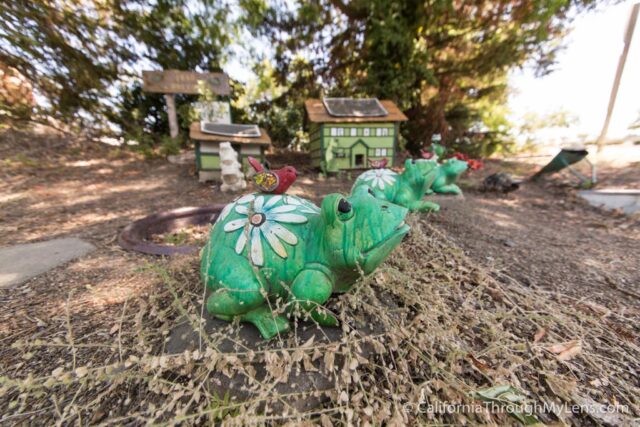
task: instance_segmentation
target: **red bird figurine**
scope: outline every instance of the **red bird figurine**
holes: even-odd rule
[[[253,178],[255,183],[261,191],[266,193],[281,194],[285,193],[290,186],[294,183],[297,178],[297,172],[295,168],[291,166],[286,166],[277,170],[268,170],[256,159],[250,156],[247,159],[256,172]]]
[[[388,162],[388,158],[384,158],[380,160],[375,160],[369,159],[369,161],[371,168],[376,169],[381,169],[385,168]]]

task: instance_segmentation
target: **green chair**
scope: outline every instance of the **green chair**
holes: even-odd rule
[[[555,173],[567,168],[579,181],[579,185],[582,187],[591,187],[593,180],[585,176],[570,166],[584,160],[590,165],[593,175],[593,166],[587,158],[588,152],[586,149],[562,149],[547,165],[530,178],[535,181],[539,179],[544,175]]]

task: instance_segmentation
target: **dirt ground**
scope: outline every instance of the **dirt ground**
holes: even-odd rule
[[[0,351],[0,376],[15,377],[44,372],[65,357],[51,350],[52,360],[42,357],[32,359],[18,351],[6,350],[15,342],[26,337],[67,341],[71,330],[87,344],[72,357],[90,361],[93,349],[89,343],[113,336],[132,298],[153,294],[156,283],[141,268],[155,261],[154,257],[123,251],[116,243],[117,233],[131,221],[155,212],[185,206],[196,206],[230,201],[237,195],[221,193],[216,185],[198,183],[193,166],[173,165],[162,159],[146,160],[135,154],[113,147],[85,143],[49,133],[3,131],[0,137],[0,246],[72,236],[85,239],[97,246],[97,250],[84,258],[68,263],[15,288],[0,290],[0,341],[5,350]],[[496,170],[505,170],[525,177],[538,166],[519,162],[490,161],[484,170],[466,175],[461,181],[465,198],[438,197],[442,212],[428,215],[427,221],[462,248],[473,261],[488,268],[497,280],[507,286],[514,279],[540,294],[567,305],[578,305],[587,301],[592,310],[612,311],[629,320],[629,324],[616,326],[615,333],[637,346],[640,327],[640,220],[590,207],[559,177],[536,183],[524,183],[520,190],[506,195],[486,194],[477,190],[481,178]],[[325,193],[337,191],[348,192],[351,184],[347,179],[321,179],[307,171],[289,191],[319,202]],[[608,184],[636,188],[640,187],[640,164],[600,165],[603,187]],[[276,156],[270,159],[274,168],[286,160]]]
[[[500,170],[522,177],[532,174],[539,167],[535,164],[489,161],[484,170],[465,175],[461,180],[466,198],[441,197],[437,200],[443,207],[442,213],[429,218],[480,262],[497,271],[507,271],[529,286],[537,287],[546,292],[558,292],[577,297],[609,302],[617,309],[619,303],[637,307],[640,302],[640,271],[637,267],[640,259],[640,220],[593,208],[577,197],[576,193],[562,178],[536,183],[525,183],[519,191],[505,195],[480,193],[477,189],[483,177]],[[64,138],[7,133],[0,138],[0,154],[3,159],[0,204],[0,246],[71,236],[84,238],[101,248],[91,258],[114,257],[108,262],[131,262],[135,265],[139,255],[124,252],[116,244],[117,233],[131,221],[152,213],[183,206],[194,206],[231,201],[236,195],[221,193],[216,184],[198,184],[193,166],[174,165],[160,159],[150,161],[116,148],[75,143],[69,145]],[[320,202],[323,195],[332,192],[349,192],[351,182],[346,179],[321,180],[303,165],[303,175],[289,192]],[[637,188],[640,184],[640,163],[600,167],[601,186]],[[280,155],[269,158],[274,167],[290,159],[300,164],[304,160]],[[104,281],[109,279],[94,273],[90,275]]]
[[[486,170],[466,182],[465,200],[449,199],[442,202],[443,212],[433,217],[433,222],[447,232],[454,241],[466,249],[473,258],[497,273],[504,271],[524,284],[540,290],[583,300],[602,303],[613,310],[637,312],[640,305],[640,222],[638,217],[631,218],[592,207],[580,198],[572,188],[562,184],[561,180],[553,179],[538,183],[525,182],[518,191],[504,195],[482,193],[474,189],[480,177],[497,170],[531,170],[536,168],[526,165],[491,162]],[[605,169],[607,175],[620,184],[631,185],[640,183],[640,166],[634,165],[625,170],[620,168],[617,172]],[[602,179],[601,186],[608,186],[607,180]]]

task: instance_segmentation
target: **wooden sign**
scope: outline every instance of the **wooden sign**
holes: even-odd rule
[[[148,92],[171,94],[183,93],[184,94],[198,94],[198,82],[202,81],[206,82],[214,94],[224,96],[230,95],[231,91],[228,76],[223,73],[203,73],[175,70],[165,70],[163,71],[143,71],[143,89]]]

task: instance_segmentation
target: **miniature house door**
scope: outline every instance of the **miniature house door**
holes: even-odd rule
[[[358,140],[351,148],[351,168],[365,168],[368,163],[367,158],[368,146],[362,140]]]

